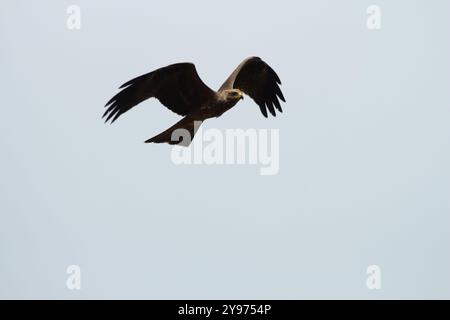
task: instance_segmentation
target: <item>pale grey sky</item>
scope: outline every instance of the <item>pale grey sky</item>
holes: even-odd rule
[[[450,199],[450,90],[450,3],[446,1],[331,1],[85,1],[32,1],[2,0],[0,14],[0,82],[2,89],[0,128],[0,298],[210,298],[343,298],[450,298]],[[101,121],[103,106],[120,84],[138,75],[175,62],[193,61],[202,79],[216,90],[244,57],[258,54],[280,74],[287,102],[281,116],[265,119],[251,100],[246,99],[221,118],[205,123],[205,128],[275,128],[280,130],[280,172],[274,176],[261,176],[255,166],[175,166],[171,160],[168,145],[147,145],[142,142],[174,123],[179,118],[154,100],[145,102],[110,126]],[[366,267],[375,264],[382,268],[382,289],[374,292],[366,288]],[[73,264],[81,266],[82,288],[78,292],[66,289],[66,267]],[[368,31],[366,24],[368,5],[378,4],[382,11],[382,30]],[[67,7],[74,4],[81,8],[81,30],[66,29]]]

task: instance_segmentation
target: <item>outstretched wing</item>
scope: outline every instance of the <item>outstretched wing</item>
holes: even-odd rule
[[[267,118],[267,108],[274,117],[276,115],[275,108],[282,113],[282,109],[278,98],[285,102],[285,99],[281,91],[279,86],[281,82],[278,76],[270,66],[258,57],[250,57],[243,61],[232,73],[219,90],[232,89],[232,88],[239,89],[248,95],[258,104],[263,115]]]
[[[148,98],[155,97],[170,110],[180,115],[185,116],[215,96],[215,92],[205,85],[198,75],[194,64],[190,63],[178,63],[161,68],[149,73],[142,75],[127,82],[122,85],[123,90],[116,94],[105,106],[107,109],[102,117],[106,117],[106,122],[111,119],[111,124],[121,115]]]

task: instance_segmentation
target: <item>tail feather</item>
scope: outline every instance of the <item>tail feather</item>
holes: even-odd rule
[[[173,145],[189,146],[202,122],[202,121],[194,119],[188,116],[187,116],[168,129],[157,135],[145,141],[145,143],[167,143]]]

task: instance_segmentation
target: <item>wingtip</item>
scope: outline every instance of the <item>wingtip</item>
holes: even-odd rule
[[[104,122],[104,124],[108,124],[108,121],[111,126],[112,122],[109,122],[110,119],[105,119]],[[103,116],[102,119],[104,118]]]
[[[104,123],[106,124],[107,123],[109,119],[105,119],[106,116],[107,118],[108,112],[108,111],[109,110],[105,111],[101,118],[103,120],[104,118]]]
[[[115,102],[116,96],[116,95],[110,99],[104,106],[104,107],[108,107],[110,105]]]
[[[281,100],[284,102],[286,102],[286,100],[282,92],[281,91],[280,89],[277,93],[277,95],[280,99]]]

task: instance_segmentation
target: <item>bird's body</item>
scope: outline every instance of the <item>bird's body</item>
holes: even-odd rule
[[[198,113],[198,117],[202,118],[204,120],[215,117],[218,117],[236,105],[239,100],[243,98],[243,92],[237,89],[233,89],[231,90],[227,90],[216,92],[214,99],[209,101],[199,108]],[[194,114],[198,112],[194,111]]]
[[[176,124],[160,134],[146,141],[149,142],[188,145],[194,136],[199,123],[209,118],[218,117],[236,105],[239,100],[243,99],[244,93],[249,95],[259,106],[263,115],[267,118],[267,109],[275,117],[275,110],[282,111],[278,98],[285,101],[279,86],[281,82],[274,70],[258,57],[252,57],[243,61],[224,83],[218,91],[214,91],[204,84],[197,73],[193,63],[180,63],[161,68],[133,79],[122,85],[123,90],[114,96],[106,105],[107,109],[103,116],[112,123],[121,115],[144,100],[153,97],[157,98],[160,102],[172,111],[184,117]],[[174,132],[178,129],[185,129],[190,135],[189,139],[174,139]]]

